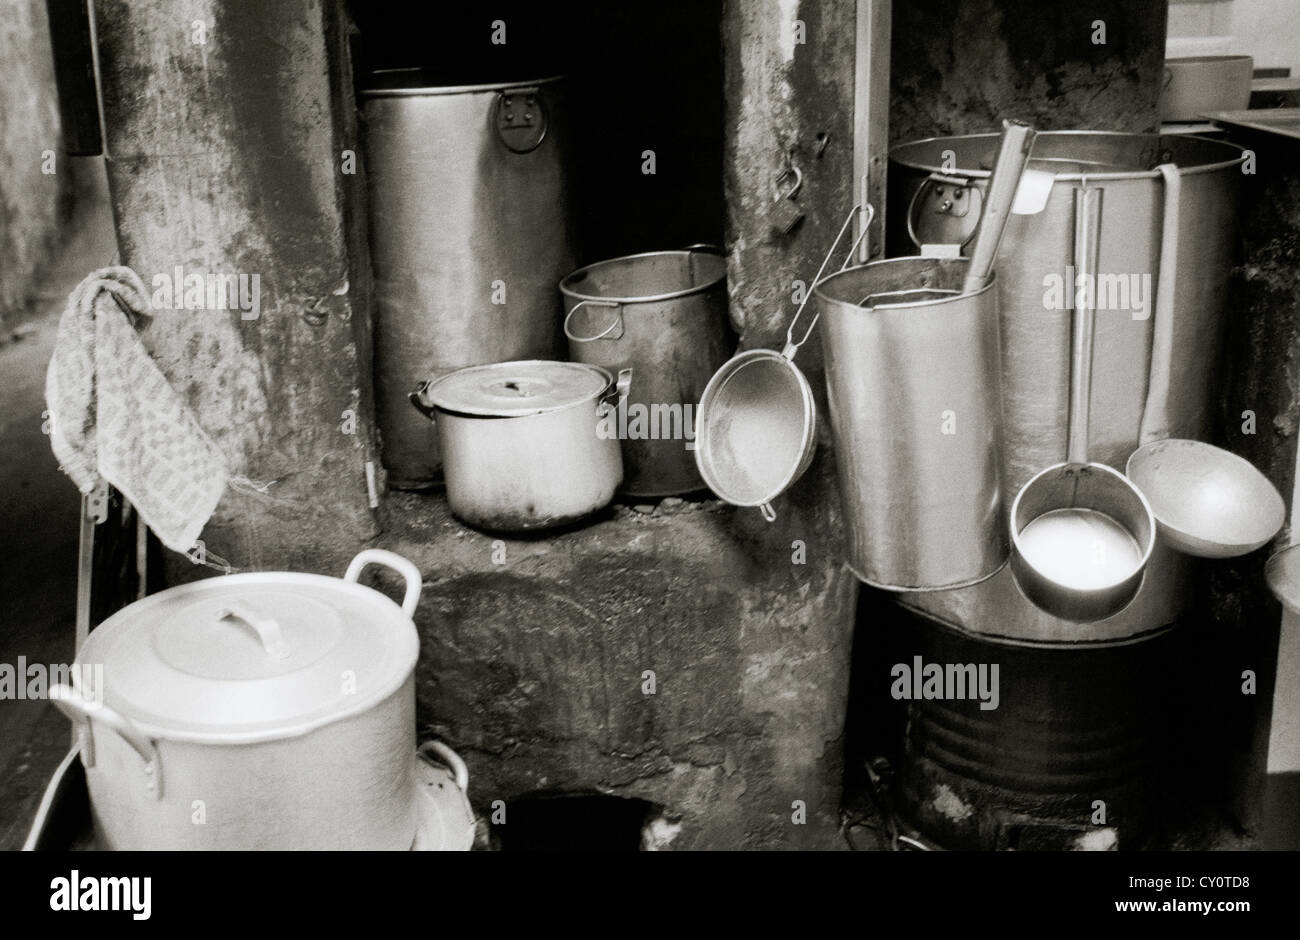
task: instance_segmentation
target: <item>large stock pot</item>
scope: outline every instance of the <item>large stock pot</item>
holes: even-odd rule
[[[998,279],[1004,421],[1002,485],[1013,494],[1038,471],[1063,460],[1067,445],[1071,308],[1053,301],[1053,287],[1073,277],[1073,191],[1083,181],[1105,189],[1098,266],[1110,302],[1096,313],[1089,434],[1090,458],[1122,473],[1128,457],[1137,448],[1148,394],[1165,402],[1168,436],[1200,440],[1211,436],[1230,274],[1235,259],[1238,192],[1245,152],[1236,145],[1204,138],[1062,130],[1037,134],[1030,166],[1057,174],[1040,212],[1010,217],[995,266]],[[1039,612],[1017,592],[1007,568],[978,585],[953,591],[907,595],[906,603],[972,631],[1033,642],[1106,642],[1163,628],[1185,613],[1194,596],[1195,563],[1157,543],[1136,601],[1120,615],[1084,626]],[[891,151],[889,235],[891,254],[913,253],[922,245],[963,245],[973,235],[998,138],[996,133],[924,140],[902,145]],[[1167,265],[1174,288],[1171,367],[1163,388],[1150,388],[1150,367],[1157,286]],[[1174,164],[1178,171],[1176,252],[1161,258],[1166,195],[1173,192],[1157,166]]]
[[[571,135],[563,81],[556,79],[493,85],[432,86],[417,69],[378,73],[362,94],[375,302],[374,331],[376,410],[389,486],[420,489],[438,481],[440,466],[435,428],[407,405],[408,391],[432,372],[437,377],[465,367],[508,360],[557,358],[561,350],[561,307],[554,285],[574,267],[567,165]]]
[[[50,697],[78,726],[97,839],[103,848],[132,850],[411,849],[418,831],[413,673],[419,641],[412,620],[422,581],[415,565],[393,553],[371,548],[355,556],[343,579],[303,573],[264,572],[232,575],[178,586],[129,605],[91,632],[72,671],[77,687],[55,686]],[[374,562],[397,570],[406,582],[402,606],[356,581],[363,568]]]

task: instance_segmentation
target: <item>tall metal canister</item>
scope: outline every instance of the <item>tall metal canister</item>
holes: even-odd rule
[[[1056,172],[1056,181],[1039,213],[1010,217],[996,264],[999,286],[1005,440],[1002,482],[1012,494],[1039,470],[1065,458],[1068,421],[1071,310],[1056,291],[1071,278],[1073,190],[1083,182],[1105,188],[1099,263],[1109,302],[1097,311],[1089,431],[1090,457],[1121,471],[1136,446],[1147,400],[1157,282],[1163,265],[1174,265],[1173,365],[1168,388],[1160,390],[1169,412],[1171,436],[1203,440],[1210,435],[1230,273],[1235,258],[1237,201],[1244,151],[1234,144],[1189,136],[1065,131],[1038,134],[1029,167]],[[1188,589],[1195,563],[1157,544],[1139,597],[1120,615],[1085,626],[1045,615],[1018,593],[1007,570],[969,589],[908,596],[905,602],[972,631],[1036,642],[1106,642],[1162,628],[1185,613],[1194,593]],[[923,244],[962,244],[973,234],[998,137],[989,134],[924,140],[899,146],[891,152],[890,193],[891,252],[914,252]],[[1160,258],[1166,184],[1157,166],[1174,163],[1180,174],[1176,257]]]
[[[418,489],[435,483],[440,475],[434,426],[411,406],[407,397],[420,381],[469,366],[509,360],[559,358],[561,310],[554,284],[575,266],[569,211],[567,168],[570,133],[563,83],[558,79],[489,85],[429,86],[417,70],[380,72],[362,94],[372,260],[375,278],[374,350],[377,416],[389,486]]]
[[[968,262],[964,259],[900,258],[850,268],[823,279],[813,289],[825,357],[829,410],[848,541],[848,564],[861,580],[879,588],[912,591],[957,587],[989,578],[1006,563],[1009,538],[1000,474],[1002,423],[996,277],[978,291],[961,292]]]

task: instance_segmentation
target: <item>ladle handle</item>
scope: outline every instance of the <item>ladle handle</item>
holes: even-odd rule
[[[1067,461],[1071,463],[1088,463],[1089,421],[1093,349],[1095,328],[1096,278],[1098,263],[1103,189],[1089,188],[1085,181],[1083,186],[1075,191],[1074,232],[1075,304],[1072,327],[1071,377]]]
[[[980,289],[988,282],[1022,174],[1029,157],[1035,134],[1034,129],[1026,123],[1018,121],[1004,121],[1001,143],[984,199],[983,208],[963,286],[964,293]]]

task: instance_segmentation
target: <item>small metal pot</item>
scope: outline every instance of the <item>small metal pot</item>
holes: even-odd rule
[[[726,262],[719,249],[703,245],[682,250],[652,252],[602,261],[577,270],[559,283],[567,313],[564,323],[571,360],[614,370],[634,368],[638,380],[620,424],[625,476],[621,491],[632,496],[661,497],[697,491],[704,486],[694,459],[694,411],[711,376],[730,356],[736,343],[727,319]]]
[[[472,367],[420,385],[409,397],[416,408],[435,422],[450,506],[453,514],[467,524],[488,531],[515,532],[550,528],[572,523],[608,505],[623,478],[615,411],[627,396],[633,372],[623,369],[616,380],[607,370],[586,364],[533,360]]]

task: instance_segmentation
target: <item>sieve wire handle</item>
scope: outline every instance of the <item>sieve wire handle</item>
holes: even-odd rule
[[[874,208],[870,203],[856,204],[850,210],[839,232],[833,241],[787,330],[786,343],[780,354],[788,360],[792,360],[797,351],[809,338],[818,320],[818,314],[814,314],[802,337],[796,342],[793,337],[795,325],[799,320],[811,296],[816,285],[820,281],[838,246],[854,221],[862,211],[866,213],[865,221],[860,226],[861,230],[851,243],[844,261],[840,267],[841,271],[845,270],[853,259],[854,253],[858,245],[866,236],[875,214]]]

